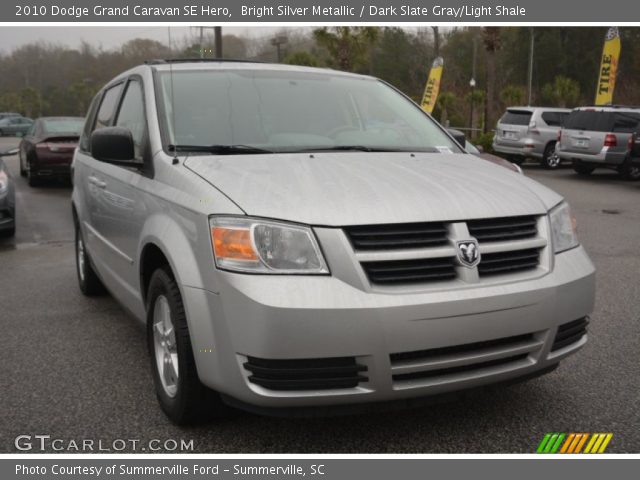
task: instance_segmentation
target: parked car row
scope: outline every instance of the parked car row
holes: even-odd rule
[[[618,106],[584,106],[573,110],[565,109],[534,107],[510,107],[498,122],[492,148],[514,163],[520,164],[527,158],[539,159],[544,167],[552,169],[557,168],[563,161],[572,163],[576,172],[583,175],[589,175],[597,168],[615,169],[626,178],[634,180],[640,179],[640,168],[631,145],[640,130],[640,107]]]

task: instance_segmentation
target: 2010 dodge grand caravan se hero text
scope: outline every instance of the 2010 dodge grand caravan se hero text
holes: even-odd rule
[[[594,267],[578,242],[569,208],[559,195],[523,176],[463,152],[459,144],[413,102],[378,79],[328,70],[250,63],[156,61],[133,69],[112,80],[94,99],[74,161],[73,213],[76,225],[77,270],[81,290],[89,296],[106,287],[133,316],[146,323],[153,375],[160,404],[172,421],[182,424],[222,412],[226,404],[267,412],[302,411],[312,407],[404,400],[545,373],[586,343],[586,327],[594,298]]]

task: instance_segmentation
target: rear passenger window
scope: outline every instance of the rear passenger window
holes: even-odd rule
[[[564,121],[568,115],[568,113],[562,112],[544,112],[541,116],[543,120],[548,126],[561,127]]]
[[[143,91],[139,81],[132,80],[128,83],[126,91],[123,98],[115,125],[126,128],[130,130],[133,138],[136,159],[141,159],[142,155],[143,143],[146,136],[146,120],[144,110]]]
[[[615,113],[615,117],[613,129],[614,132],[623,133],[633,133],[638,131],[638,126],[640,122],[640,114],[629,113],[623,112]]]
[[[115,112],[115,108],[122,89],[123,84],[121,83],[113,87],[112,87],[105,92],[98,112],[94,129],[102,128],[110,125],[110,124]]]

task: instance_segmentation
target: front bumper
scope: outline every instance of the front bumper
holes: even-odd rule
[[[220,272],[219,292],[215,292],[184,286],[183,292],[198,373],[203,383],[243,404],[261,407],[307,407],[390,401],[423,397],[525,377],[550,368],[586,344],[586,334],[574,343],[552,351],[558,326],[588,316],[594,307],[595,269],[581,246],[556,256],[554,268],[547,274],[527,280],[447,290],[406,293],[365,292],[331,276],[308,277],[249,275]],[[250,372],[243,368],[248,356],[266,359],[307,359],[337,357],[354,357],[358,364],[366,367],[366,380],[350,388],[279,391],[249,382]],[[512,337],[523,341],[497,348],[480,348],[473,353],[457,353],[455,348],[434,360],[451,369],[440,375],[424,377],[411,375],[434,367],[433,361],[402,361],[404,353],[488,342]]]

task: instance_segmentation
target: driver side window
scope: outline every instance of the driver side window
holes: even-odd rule
[[[116,120],[115,125],[126,128],[131,132],[134,144],[135,159],[142,160],[143,154],[143,148],[146,137],[147,126],[144,108],[143,91],[140,82],[136,80],[129,80]]]

